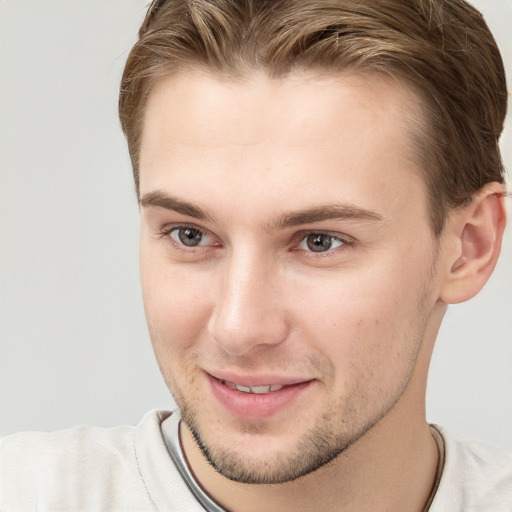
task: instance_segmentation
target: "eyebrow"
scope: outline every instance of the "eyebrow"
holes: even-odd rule
[[[215,217],[205,209],[191,203],[170,196],[160,191],[155,191],[145,194],[139,201],[139,205],[143,207],[157,207],[172,211],[204,221],[211,222],[215,221]]]
[[[370,210],[365,209],[352,204],[331,204],[295,212],[286,213],[267,225],[267,229],[271,228],[283,229],[300,225],[314,223],[329,220],[348,220],[371,221],[382,221],[383,217],[379,214]]]
[[[264,230],[282,229],[329,220],[383,221],[383,217],[378,213],[348,203],[346,204],[329,204],[294,212],[284,213],[272,221],[264,224]],[[215,216],[206,209],[193,204],[168,195],[161,191],[154,191],[146,194],[139,201],[140,206],[145,207],[157,207],[169,210],[207,222],[215,222]]]

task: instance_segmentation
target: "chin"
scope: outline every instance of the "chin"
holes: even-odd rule
[[[220,474],[233,481],[246,484],[277,484],[290,482],[309,474],[330,463],[348,448],[361,434],[354,438],[341,435],[324,426],[313,428],[293,439],[288,435],[286,440],[273,437],[265,428],[260,425],[243,422],[243,428],[233,435],[227,435],[222,438],[219,433],[203,428],[195,412],[191,413],[188,407],[180,408],[183,421],[191,433],[206,460]]]

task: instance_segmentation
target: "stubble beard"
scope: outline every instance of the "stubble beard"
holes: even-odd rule
[[[280,484],[290,482],[314,472],[319,469],[330,464],[377,424],[394,406],[405,390],[406,384],[395,400],[383,408],[378,416],[362,426],[348,425],[333,412],[322,416],[320,422],[301,436],[292,450],[277,452],[266,458],[262,457],[257,459],[246,457],[235,448],[208,442],[205,437],[196,413],[182,397],[174,395],[184,423],[189,430],[206,460],[221,475],[233,481],[246,484]],[[247,424],[245,432],[256,437],[261,434],[257,426]]]
[[[246,458],[235,449],[222,446],[215,446],[205,440],[196,415],[187,405],[182,406],[178,403],[183,422],[189,430],[206,460],[221,475],[233,481],[246,484],[279,484],[293,481],[312,472],[329,463],[345,451],[352,442],[337,438],[336,434],[330,429],[316,427],[304,434],[298,441],[294,450],[287,452],[283,451],[275,453],[269,457],[257,460]],[[256,437],[260,435],[257,426],[250,425],[246,427],[247,432]]]
[[[194,406],[195,400],[183,394],[172,378],[166,380],[181,413],[182,421],[189,430],[206,461],[221,475],[233,481],[246,484],[280,484],[293,481],[316,471],[332,463],[380,422],[395,406],[400,400],[407,389],[415,369],[424,329],[422,329],[415,348],[409,355],[408,369],[400,386],[383,401],[379,409],[365,419],[361,417],[360,407],[369,397],[354,393],[348,403],[343,401],[337,404],[332,404],[329,411],[319,415],[314,426],[302,434],[293,447],[259,457],[247,456],[230,443],[228,437],[221,442],[209,439],[209,426],[204,424],[198,414],[202,400],[197,401],[198,407]],[[256,424],[241,421],[239,427],[240,432],[260,443],[265,435],[265,428]],[[302,414],[306,415],[315,413],[306,409]]]
[[[202,425],[192,400],[180,392],[179,387],[171,384],[173,379],[166,380],[181,413],[182,421],[189,430],[202,454],[211,466],[221,475],[233,481],[246,484],[280,484],[290,482],[314,472],[332,463],[380,422],[395,406],[400,400],[407,389],[414,371],[424,329],[423,328],[415,347],[410,354],[408,368],[400,387],[383,401],[380,408],[364,420],[361,416],[360,407],[368,398],[356,392],[348,403],[331,404],[330,411],[322,413],[318,418],[315,425],[303,433],[292,448],[256,458],[246,456],[226,440],[225,444],[208,439],[208,425]],[[241,422],[239,427],[240,432],[252,437],[257,443],[265,434],[265,429],[254,424]],[[308,415],[311,411],[305,410],[303,414]]]
[[[280,484],[293,481],[316,471],[332,463],[380,422],[398,403],[406,391],[413,375],[421,343],[419,339],[415,349],[410,355],[409,368],[399,388],[384,401],[378,411],[364,420],[358,412],[360,405],[366,401],[366,396],[352,396],[351,403],[332,404],[331,410],[320,415],[315,424],[300,437],[292,448],[261,457],[248,457],[234,447],[227,438],[223,444],[208,439],[208,426],[202,425],[195,408],[192,406],[193,400],[189,400],[182,395],[175,386],[169,386],[180,411],[183,422],[190,432],[203,455],[210,465],[221,475],[233,481],[246,484]],[[265,435],[265,429],[253,424],[241,422],[240,431],[254,438],[255,442],[262,442],[258,438]],[[312,411],[305,410],[303,414],[308,415]]]

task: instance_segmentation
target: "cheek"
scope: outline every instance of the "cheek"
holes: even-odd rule
[[[379,269],[340,273],[314,287],[302,287],[294,293],[297,311],[308,311],[302,318],[304,336],[314,341],[317,349],[337,367],[337,379],[348,382],[368,380],[382,383],[394,381],[398,375],[407,373],[414,361],[424,330],[427,316],[422,305],[426,281],[411,270],[407,275],[401,264],[389,262]]]
[[[141,252],[141,283],[146,317],[153,345],[158,353],[176,351],[187,348],[201,337],[201,333],[207,323],[210,309],[207,282],[186,266],[180,266],[172,265],[167,262],[160,262],[155,258],[146,258]]]
[[[187,269],[179,269],[165,261],[162,265],[158,265],[154,257],[146,259],[141,253],[141,281],[146,317],[155,356],[165,381],[176,401],[182,407],[186,404],[193,392],[199,351],[198,345],[202,338],[208,315],[205,300],[205,290],[198,289],[201,283],[191,279]],[[194,397],[197,403],[201,402],[202,398],[200,394]],[[188,389],[187,394],[183,393],[184,385]]]

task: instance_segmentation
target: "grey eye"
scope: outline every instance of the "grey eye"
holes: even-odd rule
[[[328,251],[335,248],[339,247],[345,243],[338,238],[332,235],[325,233],[315,233],[309,235],[304,238],[299,247],[304,250],[310,250],[308,251],[319,253]]]
[[[189,227],[179,227],[171,230],[170,237],[176,242],[186,246],[192,247],[194,246],[205,245],[204,241],[206,237],[204,232],[198,229]]]

